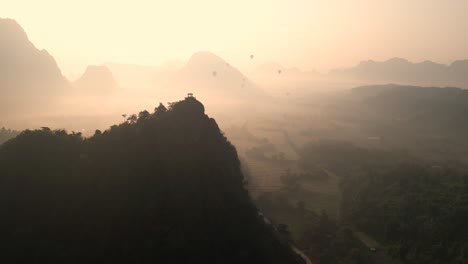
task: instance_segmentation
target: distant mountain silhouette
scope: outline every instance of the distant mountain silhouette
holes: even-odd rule
[[[73,83],[79,94],[99,94],[103,95],[108,94],[119,89],[119,86],[114,77],[113,73],[105,66],[96,66],[92,65],[87,67],[83,75],[79,78]]]
[[[2,91],[12,94],[22,91],[34,92],[41,88],[53,89],[62,88],[66,81],[53,57],[45,50],[39,50],[31,43],[22,27],[15,21],[11,19],[4,19],[0,18],[0,76],[0,84]]]
[[[201,51],[193,54],[188,61],[179,66],[179,62],[164,66],[151,66],[111,63],[106,64],[115,75],[116,80],[126,89],[131,88],[132,91],[140,91],[173,97],[190,92],[194,93],[200,97],[220,97],[228,99],[243,100],[263,97],[268,96],[263,90],[235,67],[220,57],[208,51]]]
[[[447,87],[459,87],[468,89],[468,60],[456,61],[449,65],[440,64],[429,61],[425,61],[420,63],[413,63],[405,59],[399,58],[393,58],[383,62],[371,61],[364,61],[355,67],[335,70],[331,71],[329,75],[333,77],[345,78],[351,80],[378,84],[389,83],[394,83],[412,85]]]
[[[15,21],[11,19],[4,19],[0,18],[0,104],[0,116],[6,112],[23,107],[32,107],[36,105],[47,103],[51,97],[62,94],[69,85],[67,81],[62,75],[60,70],[54,58],[45,50],[39,50],[31,43],[22,27]]]
[[[231,64],[213,53],[204,51],[194,53],[184,66],[175,76],[175,81],[178,86],[186,89],[199,95],[211,95],[235,98],[236,99],[248,99],[267,95],[258,86]]]
[[[287,242],[277,236],[272,226],[267,225],[252,203],[247,191],[236,150],[222,134],[215,120],[206,116],[203,104],[191,96],[184,100],[171,104],[167,110],[162,104],[152,113],[145,111],[129,117],[127,121],[104,132],[97,131],[93,137],[85,139],[76,133],[68,134],[64,131],[52,131],[47,128],[34,131],[25,131],[15,138],[0,146],[0,207],[2,214],[0,225],[3,258],[19,263],[27,263],[39,259],[46,263],[110,263],[253,263],[264,264],[302,263],[301,259],[291,249]]]

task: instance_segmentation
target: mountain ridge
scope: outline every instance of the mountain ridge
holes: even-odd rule
[[[179,71],[177,75],[178,82],[183,86],[188,86],[193,87],[193,92],[200,94],[212,93],[218,96],[226,96],[238,99],[247,99],[267,96],[266,93],[238,69],[214,53],[207,51],[198,51],[193,54],[183,67]]]
[[[31,85],[53,88],[57,86],[65,86],[67,82],[54,58],[45,49],[39,50],[34,45],[29,39],[24,29],[13,19],[6,19],[0,18],[0,34],[2,41],[0,44],[0,60],[3,62],[0,69],[0,82],[6,82],[9,86],[13,86],[19,89],[31,89]],[[24,78],[21,74],[27,74],[29,78]]]
[[[69,90],[70,84],[62,74],[55,59],[45,50],[38,50],[29,39],[24,29],[15,20],[0,18],[0,94],[0,116],[6,115],[11,113],[32,112],[36,112],[40,110],[51,106],[54,102],[54,98],[65,95]]]
[[[330,71],[329,75],[334,77],[358,80],[379,84],[390,83],[396,83],[404,85],[429,86],[447,87],[445,86],[458,87],[468,89],[468,60],[457,60],[447,65],[433,62],[427,60],[422,62],[414,63],[402,58],[395,57],[384,61],[372,61],[374,60],[361,61],[357,66],[346,68],[338,69]]]

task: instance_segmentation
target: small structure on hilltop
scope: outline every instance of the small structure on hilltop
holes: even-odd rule
[[[188,93],[186,97],[185,96],[185,100],[173,103],[170,103],[170,105],[171,109],[175,111],[176,113],[180,113],[182,112],[192,114],[198,114],[203,115],[205,110],[203,104],[196,99],[193,94],[194,93]]]

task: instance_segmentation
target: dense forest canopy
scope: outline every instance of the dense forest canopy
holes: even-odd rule
[[[0,130],[0,145],[10,139],[13,138],[19,134],[19,132],[14,130],[4,128],[3,126]]]
[[[466,223],[468,219],[468,175],[452,168],[422,166],[418,164],[398,164],[388,167],[364,167],[362,172],[351,176],[343,181],[343,192],[345,197],[343,207],[344,218],[359,228],[388,245],[388,253],[403,263],[466,263],[468,259],[468,246],[466,242],[468,231]]]
[[[468,245],[466,241],[468,234],[466,223],[468,219],[468,169],[460,164],[438,164],[417,159],[400,152],[360,148],[348,143],[334,142],[320,142],[307,145],[302,151],[303,157],[301,163],[321,166],[338,173],[343,197],[341,206],[343,222],[369,234],[386,245],[386,253],[393,258],[404,263],[466,263],[468,259]]]
[[[82,263],[97,260],[116,263],[152,263],[160,261],[167,263],[299,263],[301,259],[293,253],[286,242],[275,235],[273,227],[266,225],[249,198],[235,148],[226,139],[220,131],[215,121],[204,114],[204,106],[192,96],[183,101],[171,104],[168,110],[162,104],[152,113],[145,111],[129,117],[127,121],[103,132],[97,131],[91,138],[83,138],[80,133],[68,133],[62,130],[53,131],[47,128],[33,131],[25,131],[0,147],[0,207],[2,211],[1,226],[2,240],[9,242],[3,245],[3,253],[19,262],[37,259],[48,262]]]

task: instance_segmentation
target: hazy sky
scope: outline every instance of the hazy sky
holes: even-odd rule
[[[290,66],[325,71],[330,68],[353,65],[364,59],[382,60],[397,56],[415,61],[430,60],[446,63],[456,59],[468,59],[468,0],[243,0],[193,0],[189,1],[173,0],[158,1],[142,0],[123,1],[119,0],[81,0],[77,1],[53,0],[0,0],[0,17],[9,17],[17,20],[24,28],[37,47],[46,49],[55,57],[65,74],[80,73],[87,64],[98,64],[110,61],[128,63],[157,65],[173,59],[186,60],[194,51],[209,50],[223,57],[243,70],[249,70],[260,62],[275,61]],[[249,54],[256,54],[255,60],[250,60]]]

